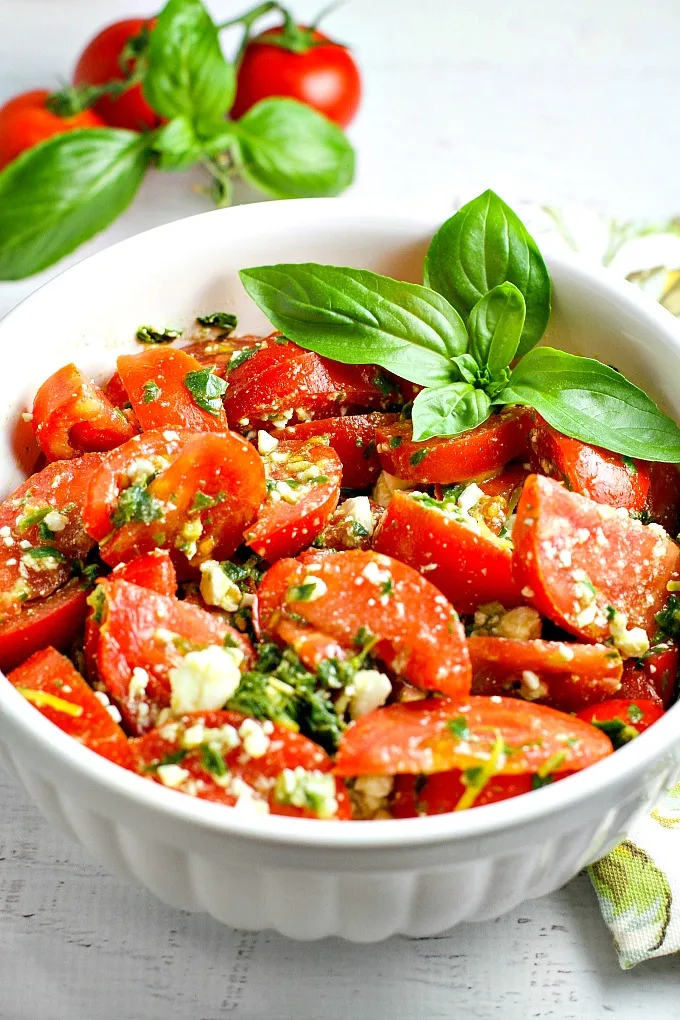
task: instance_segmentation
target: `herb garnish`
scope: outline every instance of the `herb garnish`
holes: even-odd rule
[[[190,393],[195,404],[212,415],[217,416],[222,409],[222,398],[227,388],[227,383],[216,375],[213,368],[209,367],[187,373],[184,379],[184,385]]]
[[[160,388],[152,379],[143,384],[143,403],[148,404],[157,400],[161,392]]]
[[[137,522],[148,524],[163,517],[163,505],[147,489],[144,484],[135,484],[123,490],[120,494],[117,505],[111,516],[113,527],[118,528],[128,523]]]
[[[221,312],[216,312],[201,316],[198,316],[196,320],[198,324],[207,327],[217,327],[229,333],[236,329],[238,322],[237,316],[233,313]]]
[[[181,337],[183,331],[168,328],[159,330],[151,326],[140,326],[136,332],[136,338],[140,343],[149,344],[169,344]]]

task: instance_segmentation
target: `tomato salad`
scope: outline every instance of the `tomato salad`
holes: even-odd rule
[[[215,312],[179,347],[177,331],[139,330],[145,349],[119,357],[113,376],[99,387],[72,364],[49,376],[36,395],[31,418],[43,465],[0,505],[0,665],[19,692],[54,724],[98,754],[169,789],[246,811],[339,820],[404,818],[468,809],[530,792],[596,763],[655,723],[673,701],[678,663],[680,548],[676,543],[680,493],[675,467],[657,459],[634,458],[562,432],[529,402],[502,401],[478,424],[421,437],[414,406],[428,386],[381,367],[329,357],[277,330],[267,337],[234,337],[235,317]]]

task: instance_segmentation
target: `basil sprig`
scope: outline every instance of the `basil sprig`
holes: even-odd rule
[[[680,463],[680,429],[641,390],[605,364],[545,347],[532,350],[543,334],[550,315],[551,280],[536,244],[514,212],[490,191],[462,208],[434,237],[426,259],[427,286],[405,283],[360,269],[312,264],[263,266],[240,271],[245,290],[278,330],[302,347],[341,362],[351,364],[375,364],[423,387],[412,406],[413,440],[460,435],[484,422],[496,408],[510,404],[532,407],[562,433],[633,458]]]

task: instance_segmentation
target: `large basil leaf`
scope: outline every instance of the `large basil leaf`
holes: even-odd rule
[[[285,264],[241,270],[240,276],[246,291],[277,329],[301,346],[344,363],[379,365],[410,381],[426,386],[446,384],[459,375],[449,359],[466,351],[468,339],[464,324],[456,312],[441,295],[422,286],[398,281],[365,270],[314,264]]]
[[[488,418],[491,410],[491,400],[484,391],[464,382],[456,382],[446,386],[422,390],[415,399],[412,410],[413,440],[418,441],[440,436],[454,436],[476,427]]]
[[[516,214],[490,189],[463,207],[438,230],[430,244],[425,263],[425,283],[444,295],[464,317],[482,297],[499,284],[510,282],[520,290],[526,302],[526,316],[517,354],[522,355],[532,348],[543,335],[550,316],[551,283],[548,271],[537,246]]]
[[[145,173],[149,159],[145,138],[136,133],[112,128],[97,128],[75,131],[55,136],[24,153],[0,174],[0,280],[15,280],[25,278],[51,265],[110,224],[131,202]]]
[[[296,198],[334,196],[346,189],[352,182],[354,174],[354,154],[351,144],[338,126],[313,109],[292,99],[270,98],[259,102],[233,125],[237,141],[235,156],[241,173],[250,184],[278,198]]]
[[[516,355],[525,320],[525,302],[521,293],[513,284],[506,282],[495,287],[490,291],[473,307],[468,320],[467,327],[470,338],[470,352],[481,369],[485,370],[489,379],[494,380],[510,365]]]
[[[646,460],[680,463],[680,429],[674,421],[660,410],[646,394],[615,370],[595,360],[571,355],[551,348],[537,348],[523,358],[512,373],[507,386],[494,402],[506,404],[521,404],[533,407],[554,427],[564,434],[627,456]]]
[[[169,0],[151,32],[147,54],[148,67],[143,83],[144,95],[156,112],[168,119],[184,116],[192,123],[199,134],[212,134],[215,122],[231,108],[235,93],[235,74],[233,66],[226,61],[221,51],[217,29],[201,0]]]

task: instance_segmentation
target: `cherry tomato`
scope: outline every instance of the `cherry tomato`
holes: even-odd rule
[[[398,415],[375,412],[367,415],[351,415],[305,422],[274,431],[272,435],[278,439],[291,440],[305,440],[315,437],[327,437],[330,447],[336,452],[342,463],[342,487],[350,489],[364,489],[370,487],[380,474],[380,464],[376,448],[376,427],[391,424],[398,420]]]
[[[109,695],[118,706],[131,732],[142,733],[153,726],[160,710],[170,704],[170,670],[179,664],[186,653],[213,645],[223,646],[225,640],[242,652],[244,668],[252,661],[252,650],[248,639],[217,615],[209,613],[197,606],[168,597],[125,581],[101,581],[90,599],[99,628],[96,650],[97,672]],[[145,669],[149,677],[143,692],[137,693],[131,683],[134,667]]]
[[[641,659],[629,659],[624,665],[620,694],[621,698],[651,700],[668,708],[675,694],[678,672],[678,646],[672,642],[665,642],[661,645],[656,645]]]
[[[69,660],[53,648],[48,647],[32,656],[8,676],[8,680],[47,718],[62,730],[98,754],[126,768],[134,768],[133,756],[126,736]]]
[[[79,129],[87,128],[106,127],[106,122],[92,110],[85,110],[70,117],[62,117],[54,113],[47,107],[46,102],[50,95],[48,90],[35,90],[17,96],[0,108],[0,169],[5,167],[23,152],[56,135]]]
[[[513,564],[515,578],[528,602],[564,629],[590,641],[600,641],[610,636],[610,619],[613,609],[625,615],[628,628],[641,627],[650,635],[656,631],[654,615],[662,609],[667,596],[666,584],[676,573],[680,558],[680,549],[665,536],[629,518],[624,511],[601,505],[579,494],[570,492],[554,480],[533,474],[526,481],[517,509],[517,517],[513,532],[514,549]]]
[[[396,775],[390,805],[394,817],[401,818],[427,816],[455,811],[467,789],[463,781],[463,773],[459,770],[453,770],[426,776]],[[532,790],[532,777],[529,773],[522,775],[497,775],[490,779],[475,798],[473,808],[519,796]]]
[[[674,537],[680,529],[680,476],[677,465],[655,462],[648,465],[650,480],[650,486],[646,503],[640,514],[640,518],[644,523],[653,522],[658,523]]]
[[[132,18],[111,24],[96,35],[85,48],[79,58],[75,68],[73,80],[75,85],[100,85],[113,81],[123,81],[134,68],[134,60],[124,68],[120,65],[125,49],[153,27],[154,20]],[[153,129],[160,124],[161,120],[145,99],[140,85],[135,85],[118,97],[104,96],[95,104],[95,109],[108,125],[135,130]]]
[[[664,714],[664,708],[652,701],[640,699],[622,699],[607,700],[579,711],[577,716],[599,729],[610,738],[615,748],[619,748],[647,729]]]
[[[334,772],[343,776],[370,775],[427,774],[488,764],[500,739],[503,743],[495,771],[500,774],[511,775],[538,772],[542,767],[555,763],[550,771],[583,769],[613,752],[610,740],[583,721],[546,707],[507,698],[468,697],[464,699],[430,699],[385,707],[361,717],[342,735]]]
[[[456,696],[469,691],[470,667],[464,632],[455,612],[436,588],[410,567],[386,556],[371,552],[349,551],[318,556],[307,555],[304,562],[283,559],[265,575],[258,591],[258,625],[263,631],[276,635],[279,621],[288,617],[299,623],[304,621],[331,642],[352,650],[362,630],[379,639],[372,650],[388,667],[420,688],[440,691]]]
[[[133,436],[134,430],[123,414],[115,407],[101,389],[93,383],[72,363],[56,372],[45,381],[36,394],[33,405],[33,426],[36,439],[49,461],[72,458],[87,452],[107,451],[123,444]]]
[[[177,580],[176,571],[168,551],[164,549],[157,548],[129,562],[120,564],[115,567],[110,576],[110,580],[124,580],[139,586],[170,597],[175,596],[177,592]]]
[[[269,41],[272,37],[281,40],[283,28],[276,28],[252,39],[246,48],[238,73],[237,95],[230,115],[237,119],[259,101],[272,96],[292,98],[313,107],[342,127],[347,127],[356,114],[361,99],[361,81],[358,68],[347,48],[331,40],[320,32],[302,27],[300,31],[310,33],[309,47],[302,52],[294,52]]]
[[[479,525],[473,530],[474,520],[468,523],[463,516],[421,494],[414,496],[397,490],[391,501],[373,542],[376,550],[399,560],[416,569],[443,593],[458,612],[471,613],[481,604],[497,599],[506,607],[516,606],[524,601],[512,575],[512,548],[509,542],[496,537],[490,530]]]
[[[323,749],[307,738],[284,727],[272,724],[265,752],[256,758],[248,754],[237,732],[248,718],[237,712],[226,711],[191,712],[178,718],[170,727],[164,726],[130,742],[140,773],[161,783],[163,776],[158,767],[170,761],[185,770],[185,781],[176,788],[195,797],[232,806],[238,802],[239,796],[268,804],[270,813],[308,817],[319,817],[311,807],[298,807],[282,802],[277,796],[275,788],[276,779],[286,770],[300,769],[324,773],[331,772],[332,761]],[[335,779],[335,806],[330,817],[340,820],[348,820],[351,814],[349,799],[342,779]],[[197,746],[186,748],[185,735],[189,729],[196,735],[197,729],[203,731],[204,739]]]
[[[244,537],[247,544],[258,555],[271,562],[286,556],[293,556],[311,544],[323,529],[336,507],[340,493],[342,466],[339,458],[334,451],[320,442],[280,442],[271,456],[265,459],[268,493],[253,525],[246,530]]]
[[[166,428],[187,428],[199,431],[212,431],[223,432],[227,431],[227,419],[220,399],[215,400],[216,405],[211,412],[198,404],[187,385],[187,378],[191,373],[207,371],[204,365],[181,349],[171,349],[163,347],[152,347],[136,355],[123,355],[118,358],[117,365],[121,381],[131,403],[137,420],[144,431]],[[210,385],[210,379],[201,384],[202,389]]]
[[[44,598],[38,598],[25,604],[17,615],[7,616],[0,624],[0,669],[6,672],[17,666],[32,654],[49,645],[62,649],[68,648],[81,632],[85,620],[87,592],[80,579],[76,578]]]
[[[492,416],[476,428],[452,438],[436,438],[421,442],[412,442],[412,425],[406,421],[377,429],[378,452],[383,469],[389,473],[403,479],[425,484],[441,483],[448,484],[475,480],[496,474],[510,461],[525,454],[527,449],[528,414],[524,408],[512,407]]]
[[[563,481],[568,489],[585,495],[597,502],[634,511],[640,511],[644,507],[650,487],[650,465],[643,461],[633,460],[559,433],[539,416],[535,414],[535,422],[529,433],[531,463],[536,472]]]

